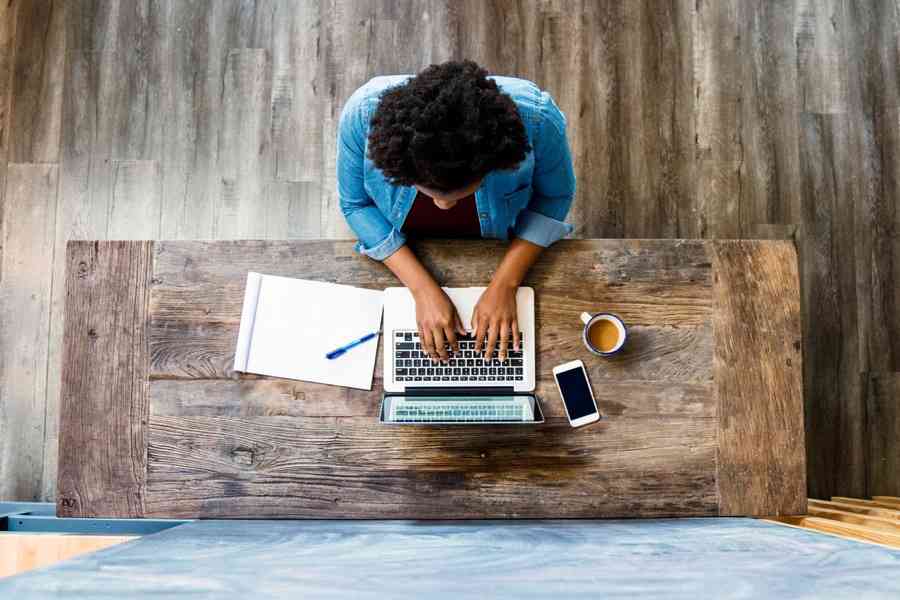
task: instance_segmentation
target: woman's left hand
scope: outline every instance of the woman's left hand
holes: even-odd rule
[[[495,346],[499,340],[498,356],[501,361],[507,358],[507,352],[510,342],[516,351],[520,350],[519,327],[517,321],[516,286],[501,284],[492,281],[480,297],[474,309],[472,319],[472,326],[475,331],[475,352],[481,352],[483,345],[485,359],[490,359]],[[486,345],[481,343],[487,337]]]

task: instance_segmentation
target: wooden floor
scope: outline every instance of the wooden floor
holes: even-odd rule
[[[571,214],[576,237],[793,237],[799,246],[804,305],[804,372],[810,496],[900,494],[900,247],[897,232],[900,197],[900,7],[891,0],[851,0],[503,1],[237,1],[48,0],[0,3],[0,409],[0,499],[52,499],[55,492],[65,244],[68,239],[347,238],[350,234],[336,206],[334,166],[336,120],[342,104],[355,88],[376,74],[415,72],[430,63],[469,56],[495,73],[528,77],[552,93],[569,118],[569,133],[578,179],[578,195]]]
[[[769,520],[850,539],[880,544],[900,549],[900,497],[884,496],[877,496],[870,500],[842,497],[833,497],[829,500],[808,499],[807,515],[797,516],[776,517]]]

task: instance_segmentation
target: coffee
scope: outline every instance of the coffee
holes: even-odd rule
[[[602,352],[609,352],[613,350],[619,342],[620,334],[618,327],[612,321],[605,319],[596,319],[589,329],[588,336],[591,344],[597,349]]]

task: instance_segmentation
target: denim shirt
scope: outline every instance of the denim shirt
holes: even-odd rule
[[[491,76],[501,90],[512,98],[517,106],[532,149],[517,167],[507,170],[495,170],[487,174],[474,194],[482,237],[506,240],[513,236],[546,247],[573,231],[573,226],[563,221],[574,198],[576,181],[566,131],[566,118],[549,94],[528,80],[502,76]],[[390,87],[403,83],[413,75],[376,76],[354,92],[343,108],[339,122],[337,145],[337,184],[341,211],[359,240],[355,247],[360,253],[381,262],[406,243],[406,237],[401,230],[417,193],[415,186],[394,186],[367,156],[369,124],[377,106],[380,94]]]

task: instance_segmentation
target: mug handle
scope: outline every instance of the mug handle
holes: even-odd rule
[[[587,312],[582,312],[580,316],[582,322],[586,325],[588,324],[588,323],[593,317],[594,316]]]

